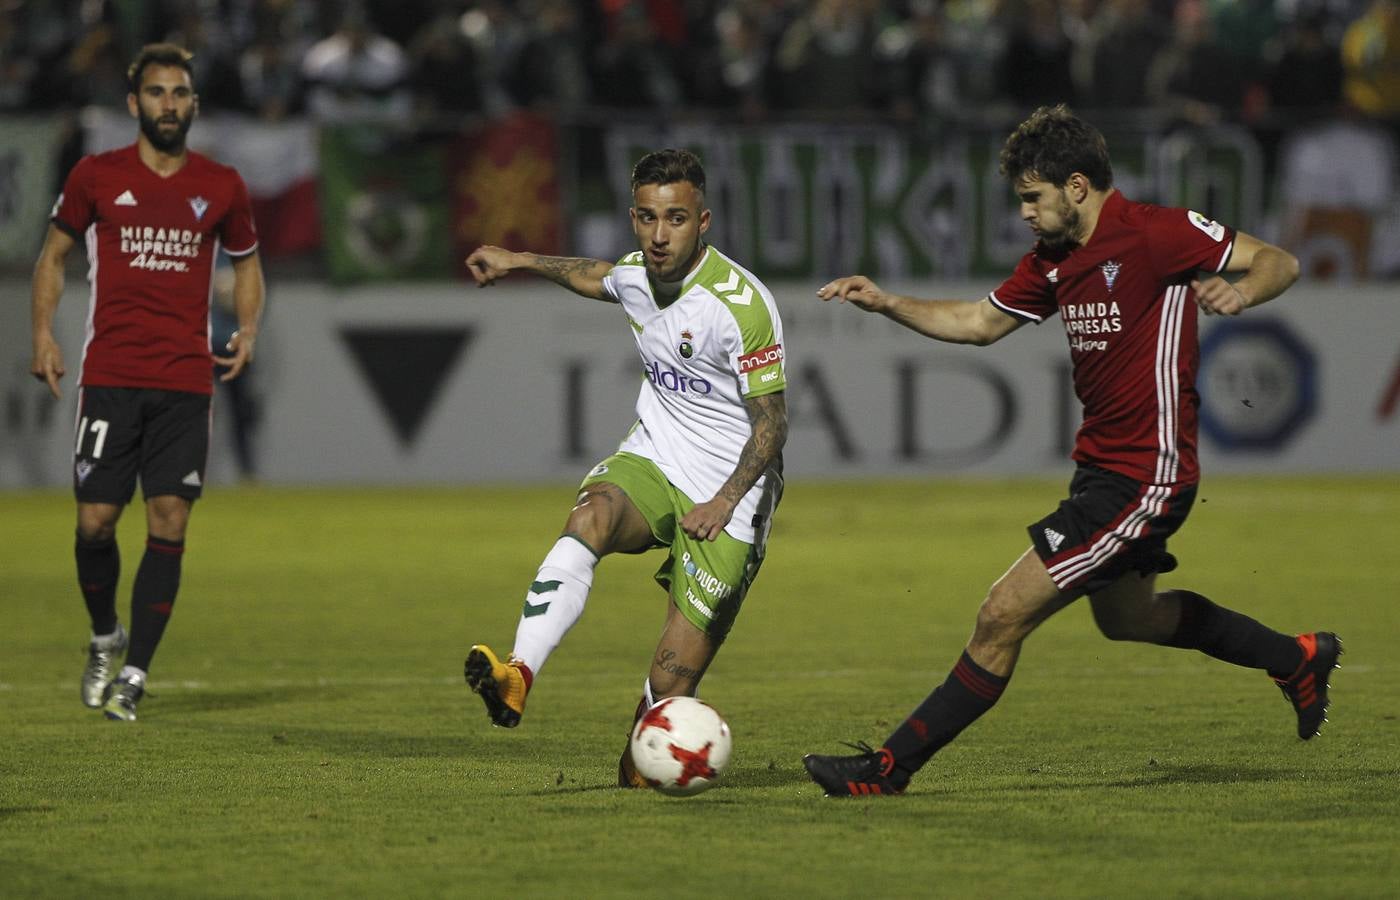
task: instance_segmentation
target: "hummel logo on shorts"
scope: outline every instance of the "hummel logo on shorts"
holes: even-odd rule
[[[1056,552],[1060,546],[1066,539],[1064,535],[1050,528],[1045,528],[1044,534],[1048,542],[1051,552]]]

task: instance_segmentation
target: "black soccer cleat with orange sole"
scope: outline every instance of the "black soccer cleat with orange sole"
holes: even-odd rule
[[[1294,674],[1287,679],[1275,679],[1285,697],[1291,702],[1297,715],[1297,733],[1301,739],[1308,740],[1319,734],[1326,717],[1329,700],[1329,679],[1333,670],[1339,668],[1338,661],[1343,651],[1341,642],[1335,634],[1326,632],[1298,635],[1297,641],[1304,653],[1304,660]]]
[[[828,797],[901,794],[905,789],[909,779],[895,769],[893,755],[886,749],[875,750],[862,742],[848,745],[863,752],[855,755],[831,756],[811,754],[804,757],[803,762],[810,777],[820,786]]]

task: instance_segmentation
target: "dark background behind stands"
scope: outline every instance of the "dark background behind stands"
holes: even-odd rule
[[[1039,103],[1068,102],[1109,132],[1117,124],[1161,132],[1226,125],[1245,127],[1259,141],[1272,194],[1270,221],[1234,223],[1285,243],[1328,220],[1358,246],[1372,242],[1395,198],[1395,144],[1400,131],[1400,2],[1385,0],[607,0],[0,0],[0,116],[76,114],[84,107],[124,108],[124,68],[142,44],[169,39],[192,49],[203,112],[240,112],[270,123],[304,118],[328,126],[360,121],[414,135],[478,127],[524,109],[558,124],[603,127],[619,121],[767,126],[779,122],[880,123],[935,142],[959,131],[1002,131]],[[314,255],[272,263],[314,275],[320,263]],[[76,128],[57,177],[86,149]],[[1362,253],[1361,274],[1397,275],[1391,261],[1373,267]],[[1329,176],[1324,190],[1305,180],[1320,165]],[[569,162],[584,167],[598,163],[584,150]],[[565,196],[563,215],[573,223],[575,196]]]

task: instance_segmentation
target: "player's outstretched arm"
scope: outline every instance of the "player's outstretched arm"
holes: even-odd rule
[[[75,243],[71,236],[51,224],[34,269],[31,294],[32,340],[33,353],[30,371],[35,378],[46,383],[55,398],[61,397],[59,381],[66,371],[61,350],[53,335],[52,322],[63,291],[65,259]]]
[[[987,345],[993,343],[1023,324],[1021,320],[1002,311],[985,298],[979,301],[920,299],[886,292],[865,275],[855,275],[836,279],[821,287],[816,294],[824,301],[835,300],[849,302],[866,311],[877,312],[902,325],[934,339],[952,343]]]
[[[1242,232],[1237,232],[1225,272],[1245,272],[1244,276],[1232,283],[1224,278],[1217,276],[1191,282],[1199,306],[1208,315],[1214,314],[1237,315],[1248,308],[1260,305],[1278,296],[1298,279],[1300,269],[1298,260],[1287,251]]]
[[[228,367],[228,371],[220,376],[220,380],[226,382],[238,377],[254,357],[255,345],[265,297],[265,285],[260,260],[257,253],[253,252],[240,257],[231,258],[234,275],[233,292],[234,308],[240,325],[225,346],[230,355],[225,357],[215,355],[214,360],[220,365]]]
[[[746,411],[751,424],[751,433],[742,450],[736,468],[713,498],[695,506],[683,516],[680,524],[683,530],[693,538],[712,541],[716,539],[730,520],[734,510],[742,498],[779,456],[787,439],[788,423],[784,391],[744,399]]]
[[[485,287],[513,271],[522,270],[544,277],[583,296],[606,301],[613,300],[603,289],[603,278],[613,269],[613,264],[597,259],[544,256],[528,252],[515,252],[485,244],[473,251],[466,259],[467,268],[479,287]]]

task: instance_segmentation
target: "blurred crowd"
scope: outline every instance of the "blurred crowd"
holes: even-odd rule
[[[324,119],[375,118],[402,121],[444,116],[499,115],[519,107],[567,115],[605,108],[643,114],[712,109],[748,122],[781,115],[955,119],[1062,100],[1089,109],[1130,113],[1148,108],[1199,123],[1291,118],[1344,108],[1393,126],[1400,118],[1400,0],[346,0],[0,0],[0,113],[123,103],[125,66],[143,43],[168,39],[194,50],[197,86],[205,108],[240,110],[271,120],[301,113]]]

